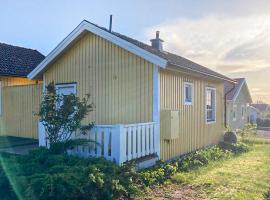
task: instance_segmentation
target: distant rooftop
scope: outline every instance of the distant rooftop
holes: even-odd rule
[[[240,88],[245,80],[244,78],[238,78],[234,79],[236,82],[236,84],[228,83],[230,82],[225,82],[224,88],[225,94],[227,94],[226,96],[226,100],[232,101],[237,93],[240,89]]]

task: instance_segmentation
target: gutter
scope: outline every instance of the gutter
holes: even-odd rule
[[[232,91],[235,89],[235,84],[233,84],[233,86],[231,90],[229,90],[226,94],[225,92],[224,99],[224,110],[225,108],[224,115],[224,126],[226,129],[227,125],[227,95]]]

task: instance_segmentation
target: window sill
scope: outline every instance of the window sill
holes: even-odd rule
[[[216,123],[216,120],[212,120],[214,121],[206,121],[206,124],[212,124]]]
[[[192,104],[192,102],[184,102],[184,105],[191,106]]]

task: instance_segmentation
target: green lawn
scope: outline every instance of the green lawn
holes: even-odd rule
[[[187,173],[180,173],[173,177],[173,181],[177,185],[189,185],[199,194],[204,194],[210,199],[263,199],[263,195],[270,187],[270,144],[257,144],[253,146],[253,150],[238,157],[221,162],[214,162],[207,166],[195,171]]]

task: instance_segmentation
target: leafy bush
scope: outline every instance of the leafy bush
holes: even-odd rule
[[[212,161],[229,158],[231,155],[230,151],[225,150],[224,152],[221,148],[220,148],[217,146],[213,146],[211,147],[210,147],[193,152],[183,157],[179,162],[179,167],[181,171],[187,171],[196,169],[202,166],[206,165],[211,161]]]
[[[264,199],[266,200],[270,200],[270,188],[264,195]]]
[[[126,196],[137,193],[140,189],[138,184],[139,182],[138,175],[135,171],[132,166],[126,166],[120,167],[111,162],[101,158],[87,158],[87,159],[66,155],[53,154],[48,150],[44,148],[40,148],[26,156],[2,155],[2,159],[6,165],[6,168],[0,168],[0,191],[3,199],[15,199],[18,195],[24,199],[38,199],[42,200],[49,199],[116,199],[122,196]]]
[[[92,111],[94,107],[93,103],[89,103],[90,94],[88,94],[83,98],[81,99],[74,94],[66,95],[58,94],[56,90],[53,82],[46,87],[46,92],[43,97],[40,107],[39,113],[37,114],[40,118],[40,120],[44,126],[46,131],[47,140],[49,141],[50,146],[52,146],[56,143],[67,140],[71,139],[72,134],[78,130],[80,130],[80,133],[84,134],[93,127],[94,123],[90,123],[87,125],[82,126],[82,120]]]
[[[230,158],[232,155],[241,153],[248,150],[244,144],[233,144],[221,143],[221,144],[205,148],[188,154],[177,160],[170,163],[160,162],[152,168],[140,171],[136,171],[133,163],[129,163],[121,167],[118,166],[113,163],[102,158],[81,158],[64,154],[57,154],[53,151],[45,148],[40,148],[31,152],[28,156],[18,156],[7,154],[0,154],[0,160],[6,164],[0,167],[0,190],[2,199],[16,199],[16,195],[23,199],[35,200],[38,199],[42,200],[49,199],[78,199],[82,200],[86,199],[116,199],[122,197],[130,198],[129,196],[140,192],[146,187],[162,184],[172,176],[179,172],[193,170],[206,165],[211,161],[213,161]]]
[[[248,152],[250,149],[248,145],[244,143],[240,143],[240,142],[235,144],[226,142],[221,142],[219,145],[221,149],[231,152],[236,155],[238,155],[242,153]]]
[[[246,124],[243,128],[238,131],[237,134],[239,134],[241,137],[243,139],[251,137],[255,137],[257,135],[256,126],[257,125],[250,124]]]
[[[162,162],[160,160],[159,164],[156,165],[152,168],[144,170],[140,172],[139,173],[141,179],[143,184],[148,187],[148,186],[152,186],[157,185],[164,183],[167,179],[174,175],[178,170],[178,163],[176,162],[172,163],[168,163]]]

